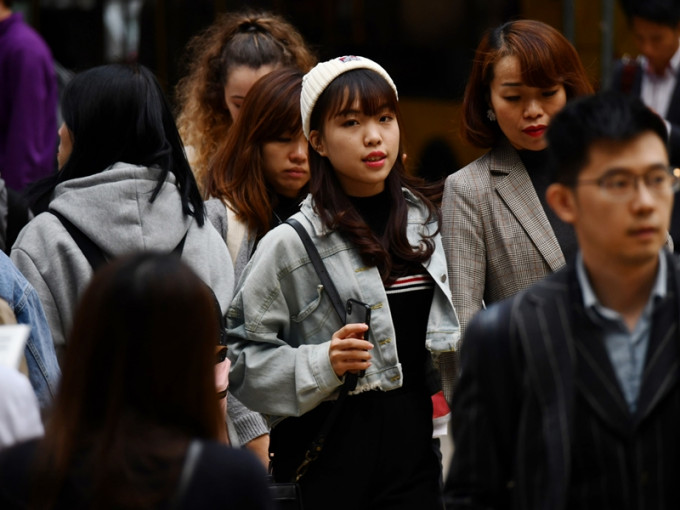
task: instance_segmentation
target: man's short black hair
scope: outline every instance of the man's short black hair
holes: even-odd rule
[[[680,23],[680,0],[622,0],[622,5],[629,22],[635,17],[641,18],[648,21],[673,28],[677,27]]]
[[[647,107],[639,98],[616,91],[607,91],[593,95],[580,97],[571,101],[553,119],[546,134],[548,142],[548,153],[550,157],[553,181],[570,186],[574,186],[582,169],[588,164],[589,152],[593,144],[604,141],[627,142],[647,132],[655,133],[662,140],[667,152],[667,130],[663,119]]]

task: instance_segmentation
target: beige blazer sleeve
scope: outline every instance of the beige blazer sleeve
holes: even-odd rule
[[[447,178],[442,205],[442,238],[446,255],[453,303],[458,315],[463,333],[472,316],[486,304],[506,298],[536,282],[565,264],[564,256],[529,177],[516,151],[508,144],[503,144]]]

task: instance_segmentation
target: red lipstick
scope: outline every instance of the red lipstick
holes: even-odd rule
[[[386,159],[386,154],[381,151],[373,151],[366,156],[362,161],[371,168],[380,168],[383,166]]]
[[[533,125],[523,129],[523,132],[530,136],[537,138],[543,136],[547,128],[548,127],[544,125]]]

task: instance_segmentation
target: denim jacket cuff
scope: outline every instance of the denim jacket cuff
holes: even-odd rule
[[[330,340],[316,346],[312,355],[311,363],[315,379],[321,391],[325,393],[330,393],[336,389],[342,384],[342,380],[335,374],[331,364],[329,355],[330,345]]]

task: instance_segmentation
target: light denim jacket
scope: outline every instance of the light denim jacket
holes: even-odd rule
[[[298,235],[290,225],[281,225],[271,231],[261,240],[238,285],[237,292],[228,312],[229,354],[232,364],[229,387],[246,406],[270,416],[272,425],[285,416],[301,416],[325,400],[336,398],[343,381],[334,374],[329,357],[329,347],[332,335],[342,324],[323,288]],[[371,351],[372,365],[359,381],[355,392],[377,389],[386,391],[401,387],[403,373],[398,359],[394,330],[385,289],[377,268],[366,267],[352,244],[337,232],[327,230],[313,210],[312,197],[308,195],[295,218],[308,230],[343,301],[351,297],[367,303],[372,307],[370,340],[376,347]],[[460,336],[458,320],[451,301],[445,257],[439,234],[434,237],[437,248],[425,266],[436,284],[426,335],[426,343],[442,376],[442,385],[448,397],[454,380],[454,352]],[[427,222],[427,210],[409,191],[403,190],[409,206],[407,235],[412,245],[418,245],[422,234],[429,234],[437,230],[437,221]]]
[[[42,305],[35,290],[4,253],[0,251],[0,297],[6,300],[13,311],[19,324],[29,325],[31,329],[25,350],[25,355],[30,381],[36,394],[41,409],[45,410],[51,403],[56,393],[61,373],[57,360],[51,334]]]

